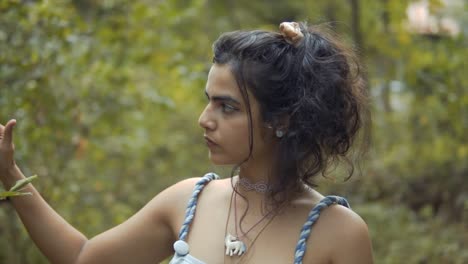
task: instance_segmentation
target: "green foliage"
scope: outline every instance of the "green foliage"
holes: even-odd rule
[[[404,207],[381,202],[379,203],[370,203],[353,208],[368,222],[370,234],[373,238],[373,246],[376,260],[380,263],[386,264],[401,263],[455,263],[460,264],[468,262],[468,250],[464,245],[468,242],[466,236],[459,232],[463,229],[462,224],[455,224],[449,225],[442,219],[438,217],[433,218],[432,213],[429,208],[426,208],[424,213],[417,214]]]
[[[21,190],[23,190],[26,185],[30,183],[37,178],[37,175],[34,175],[18,181],[17,181],[14,186],[13,186],[7,191],[0,192],[0,200],[4,200],[10,197],[21,196],[28,195],[32,195],[32,193],[28,192],[21,192]]]
[[[370,225],[377,263],[467,263],[466,239],[468,218],[468,165],[468,83],[463,66],[468,59],[464,32],[455,37],[413,35],[406,27],[406,9],[409,1],[276,1],[272,6],[270,1],[146,0],[74,1],[24,1],[0,0],[0,123],[16,117],[15,139],[17,162],[26,174],[38,174],[42,179],[35,185],[55,209],[82,232],[91,237],[125,220],[161,190],[181,179],[201,175],[207,171],[224,169],[210,167],[196,121],[204,103],[203,87],[210,64],[211,44],[221,32],[239,29],[265,28],[274,30],[283,20],[308,20],[313,23],[326,21],[349,42],[355,41],[363,61],[373,101],[373,143],[361,175],[344,186],[332,184],[323,189],[349,196],[356,209]],[[32,243],[12,209],[5,207],[0,209],[0,263],[47,263]],[[431,10],[442,10],[439,1],[431,1]],[[358,2],[359,13],[350,5]],[[459,12],[453,14],[466,24]]]

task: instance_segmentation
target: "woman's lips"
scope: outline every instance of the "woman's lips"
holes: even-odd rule
[[[218,146],[214,141],[207,136],[204,136],[205,140],[207,146],[211,148],[211,147],[215,147]]]

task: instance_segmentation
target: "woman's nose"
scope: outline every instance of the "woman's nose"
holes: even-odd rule
[[[198,122],[200,126],[206,130],[214,130],[216,127],[216,123],[213,117],[211,111],[210,113],[209,104],[203,111],[200,116]]]

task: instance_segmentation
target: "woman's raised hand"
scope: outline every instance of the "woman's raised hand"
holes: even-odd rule
[[[16,124],[16,120],[12,119],[12,120],[8,121],[4,127],[1,123],[0,126],[0,180],[5,183],[5,180],[8,176],[9,172],[13,170],[16,166],[14,158],[13,130],[13,129]]]

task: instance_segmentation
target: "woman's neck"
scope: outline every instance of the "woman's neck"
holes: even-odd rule
[[[244,178],[253,183],[262,182],[267,182],[271,181],[271,173],[273,165],[273,160],[265,155],[260,158],[252,156],[251,158],[240,166],[239,175],[240,178]]]
[[[250,209],[254,209],[253,211],[261,212],[265,211],[265,206],[271,197],[269,197],[269,191],[271,184],[270,175],[271,167],[271,163],[251,159],[247,162],[241,165],[239,171],[239,175],[233,178],[233,183],[236,189],[236,192],[241,196],[239,205],[243,207],[248,203]],[[261,185],[265,185],[262,187],[257,187]]]

